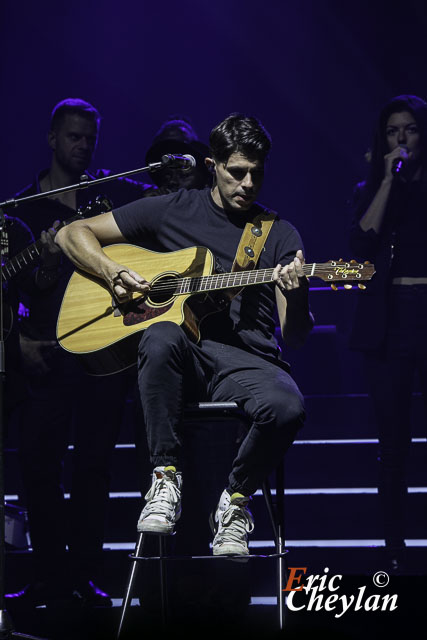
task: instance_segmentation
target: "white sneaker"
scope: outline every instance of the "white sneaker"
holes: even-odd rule
[[[216,534],[213,541],[213,555],[239,555],[243,556],[249,554],[247,538],[247,534],[252,532],[254,528],[254,522],[253,517],[247,506],[251,498],[238,493],[230,495],[226,489],[222,494],[215,513],[214,518],[211,518],[211,526]]]
[[[154,469],[152,477],[152,485],[145,497],[147,502],[139,518],[136,531],[157,534],[172,534],[176,523],[181,515],[181,498],[182,476],[180,472],[177,472],[175,466],[159,466]]]

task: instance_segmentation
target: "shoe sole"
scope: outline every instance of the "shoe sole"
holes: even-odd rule
[[[158,523],[146,521],[137,526],[137,531],[140,533],[147,533],[161,535],[172,535],[174,532],[174,526],[162,525]]]
[[[228,555],[236,556],[245,557],[249,555],[249,550],[242,552],[241,548],[231,544],[225,544],[216,549],[213,547],[213,555],[215,556],[219,555],[223,555],[230,556]]]

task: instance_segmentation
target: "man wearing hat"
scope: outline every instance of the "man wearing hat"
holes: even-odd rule
[[[154,172],[152,176],[153,180],[159,188],[151,195],[161,195],[174,192],[181,188],[190,189],[202,189],[212,184],[212,176],[205,164],[205,158],[209,156],[209,147],[200,141],[193,127],[186,119],[176,116],[167,120],[162,124],[146,154],[146,164],[160,161],[161,157],[166,154],[192,155],[196,161],[196,166],[189,170],[184,171],[178,167],[166,167],[159,171]]]

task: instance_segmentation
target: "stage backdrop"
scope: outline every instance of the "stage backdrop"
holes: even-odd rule
[[[26,2],[5,0],[0,8],[1,106],[0,199],[5,199],[31,181],[35,172],[49,163],[46,135],[52,106],[66,97],[80,97],[93,103],[103,115],[101,136],[94,164],[120,172],[145,165],[145,152],[162,121],[175,113],[190,118],[201,138],[207,140],[211,128],[230,112],[241,111],[260,117],[274,139],[261,199],[295,224],[304,238],[308,261],[348,256],[346,201],[355,183],[363,177],[365,166],[364,155],[368,147],[375,114],[392,95],[410,92],[427,96],[426,55],[427,11],[425,1],[408,0],[403,4],[374,1],[343,2],[339,0],[244,0],[120,1]]]

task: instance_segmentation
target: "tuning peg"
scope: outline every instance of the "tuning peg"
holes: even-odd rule
[[[364,261],[364,263],[362,264],[369,265],[370,265],[370,262],[368,261]]]
[[[351,290],[352,289],[352,285],[350,284],[344,284],[344,288],[347,290]]]
[[[352,259],[350,262],[350,264],[357,264],[356,260]]]
[[[338,287],[334,284],[332,284],[330,285],[332,290],[337,291],[338,289]]]
[[[358,288],[362,290],[365,290],[366,288],[366,286],[364,284],[360,283],[358,283]]]

